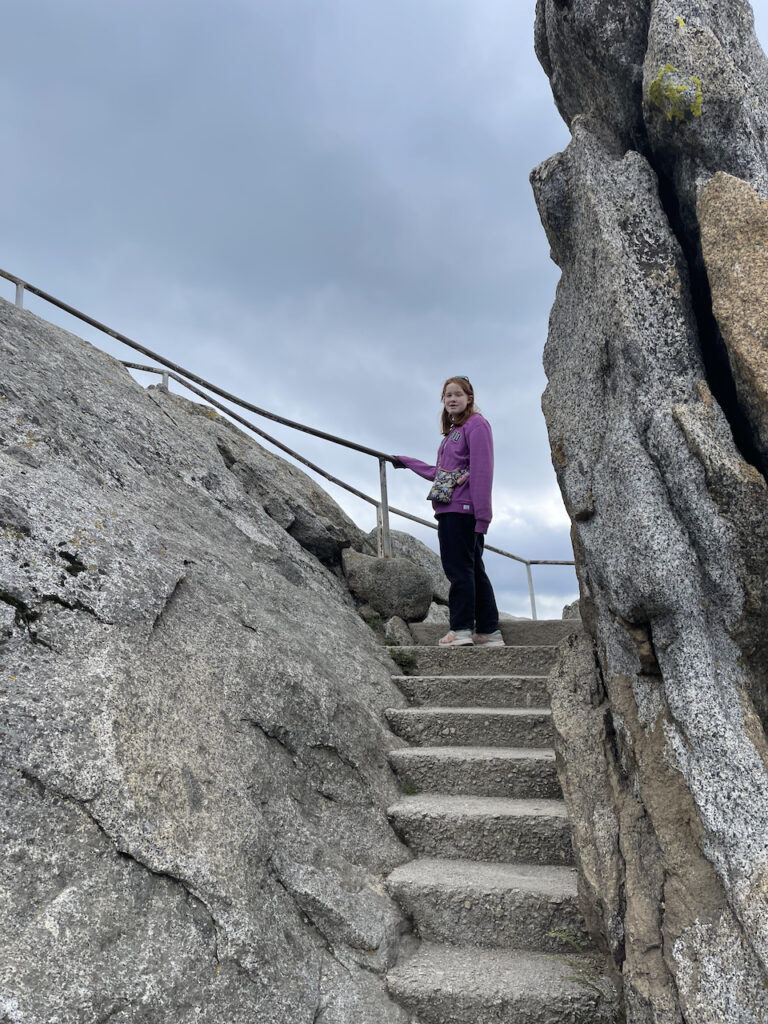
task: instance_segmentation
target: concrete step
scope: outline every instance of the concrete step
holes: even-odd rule
[[[399,963],[388,973],[387,982],[392,997],[423,1024],[616,1024],[615,991],[601,972],[599,960],[581,956],[556,957],[537,953],[423,944],[415,955]]]
[[[573,857],[569,821],[564,803],[557,800],[527,800],[434,794],[422,794],[414,796],[405,796],[388,810],[393,825],[415,856],[535,864],[570,865]]]
[[[500,623],[500,629],[506,643],[510,645],[556,645],[565,637],[582,630],[581,619],[533,620],[505,621]],[[410,629],[416,643],[420,645],[436,645],[438,641],[447,631],[448,627],[443,623],[411,623]]]
[[[389,649],[391,656],[407,675],[435,676],[522,675],[547,675],[554,663],[557,648],[552,646],[531,646],[498,648],[487,650],[476,647],[445,648],[421,646],[404,646]]]
[[[409,794],[430,793],[516,798],[561,798],[561,791],[556,771],[554,750],[544,748],[522,748],[437,746],[402,748],[390,752],[389,759],[404,792]]]
[[[396,868],[387,879],[386,887],[415,925],[423,941],[460,945],[523,949],[554,953],[586,952],[592,949],[577,903],[576,870],[568,867],[480,862],[423,858]]]
[[[452,707],[388,708],[385,713],[391,730],[396,735],[413,744],[425,746],[440,746],[453,745],[468,746],[477,745],[503,747],[546,747],[552,745],[554,738],[551,713],[550,709]]]
[[[392,678],[412,705],[507,707],[549,707],[549,698],[546,676],[528,675],[428,676],[407,676],[397,675]]]

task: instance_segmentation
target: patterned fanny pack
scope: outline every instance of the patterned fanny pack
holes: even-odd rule
[[[443,470],[438,467],[436,477],[426,500],[446,504],[450,503],[454,489],[464,483],[469,478],[469,468],[450,470]]]

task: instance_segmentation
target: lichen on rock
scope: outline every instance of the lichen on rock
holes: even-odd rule
[[[649,100],[664,113],[668,120],[680,123],[691,117],[698,118],[702,115],[703,98],[702,83],[698,77],[687,75],[667,63],[652,80],[649,89]]]

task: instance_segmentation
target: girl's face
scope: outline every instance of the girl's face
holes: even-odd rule
[[[443,394],[443,400],[444,406],[449,415],[460,416],[466,409],[469,403],[469,397],[459,384],[452,382],[447,385]]]

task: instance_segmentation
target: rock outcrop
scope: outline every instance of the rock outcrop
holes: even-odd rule
[[[587,0],[538,0],[536,46],[573,137],[567,149],[535,170],[531,179],[554,259],[562,269],[544,356],[548,382],[543,402],[555,468],[572,527],[586,637],[566,644],[552,682],[553,712],[560,736],[562,782],[575,832],[585,915],[614,958],[630,1024],[755,1024],[768,1018],[768,499],[766,447],[765,202],[768,197],[768,65],[756,41],[748,3]]]
[[[232,431],[230,435],[219,434],[216,444],[226,466],[237,479],[246,495],[263,507],[264,511],[305,549],[339,574],[343,549],[350,547],[373,554],[376,547],[324,490],[301,470],[258,445],[239,431]],[[209,416],[209,409],[205,406],[197,406],[182,399],[174,398],[177,403],[182,402],[189,413]]]
[[[387,822],[385,810],[397,792],[385,754],[393,744],[381,711],[404,700],[391,683],[392,661],[361,617],[337,569],[341,547],[362,540],[325,494],[217,415],[154,387],[145,391],[112,358],[63,331],[0,301],[0,872],[4,926],[0,935],[0,1019],[28,1023],[113,1021],[312,1024],[404,1024],[408,1017],[388,999],[382,978],[408,925],[381,885],[384,874],[409,857]]]
[[[382,559],[347,548],[342,555],[342,567],[349,587],[359,600],[369,605],[386,621],[396,616],[406,621],[419,621],[425,618],[432,600],[432,584],[425,571],[407,558],[397,557]]]
[[[405,558],[419,566],[427,575],[432,585],[433,599],[437,603],[447,605],[449,598],[449,582],[443,570],[440,556],[421,541],[410,534],[396,530],[391,530],[392,556]],[[373,549],[376,543],[376,530],[368,534],[368,541]]]
[[[712,293],[713,309],[728,355],[738,399],[748,420],[763,464],[768,466],[768,204],[746,182],[719,171],[703,188],[698,204],[698,218],[701,234],[703,256]]]

